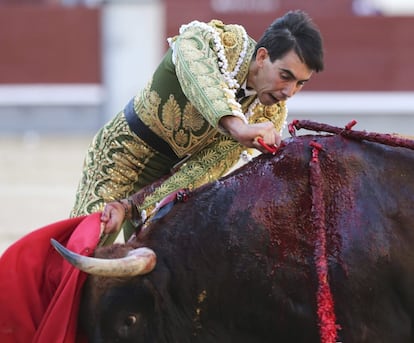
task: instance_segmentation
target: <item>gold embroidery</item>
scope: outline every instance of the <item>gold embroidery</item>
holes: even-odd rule
[[[175,135],[175,141],[178,147],[179,146],[184,146],[188,145],[188,134],[185,133],[183,129],[180,129]]]
[[[184,108],[183,119],[183,124],[184,128],[188,129],[191,128],[195,131],[199,131],[203,126],[205,124],[205,120],[203,117],[189,101]]]
[[[83,177],[79,183],[76,195],[76,201],[71,213],[71,217],[88,214],[102,210],[105,203],[111,201],[124,198],[132,194],[145,185],[148,180],[141,180],[142,173],[150,160],[154,158],[154,153],[149,147],[130,131],[122,112],[100,130],[92,142],[87,152],[84,163]],[[160,171],[159,177],[166,171]],[[154,180],[158,178],[155,174]]]
[[[235,47],[237,43],[236,36],[234,33],[230,32],[224,32],[221,36],[222,41],[225,48],[230,48],[230,49]]]
[[[212,20],[209,24],[217,29],[221,33],[221,37],[222,43],[224,47],[226,57],[228,61],[229,66],[229,70],[234,70],[243,48],[243,35],[242,28],[237,25],[224,25],[222,21],[216,20]],[[245,58],[236,77],[240,84],[246,78],[248,69],[250,62],[250,58]],[[251,56],[255,46],[255,41],[248,37],[249,41],[246,56]]]
[[[179,106],[172,95],[170,95],[166,103],[165,103],[163,107],[161,120],[163,124],[164,127],[170,131],[174,130],[177,131],[181,125],[180,121],[181,111]]]
[[[186,102],[182,112],[178,102],[171,93],[162,107],[161,113],[157,115],[159,106],[162,101],[161,97],[154,91],[150,91],[149,101],[144,97],[142,97],[143,103],[135,101],[135,110],[147,126],[170,145],[176,154],[180,157],[196,152],[203,146],[209,143],[217,132],[203,117],[190,102]]]
[[[248,121],[251,123],[258,123],[267,121],[271,121],[274,125],[277,131],[281,132],[285,124],[287,116],[286,104],[283,102],[270,106],[266,106],[259,104],[254,110],[253,114]]]
[[[221,29],[224,28],[225,24],[220,20],[216,19],[212,19],[210,22],[211,25]]]

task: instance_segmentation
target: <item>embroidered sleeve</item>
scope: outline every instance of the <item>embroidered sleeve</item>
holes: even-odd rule
[[[211,125],[217,128],[220,118],[227,115],[236,115],[246,122],[246,119],[241,110],[240,106],[235,99],[235,91],[239,86],[235,78],[235,74],[239,71],[236,67],[230,74],[227,70],[228,62],[225,56],[220,34],[211,26],[204,23],[194,22],[181,29],[180,35],[170,42],[173,49],[173,60],[175,64],[177,76],[184,93],[188,99],[202,114]],[[243,61],[245,54],[242,54],[240,61]]]
[[[228,137],[221,135],[217,140],[205,148],[198,154],[194,156],[184,163],[177,172],[159,186],[153,193],[146,197],[139,210],[151,211],[153,207],[167,195],[179,189],[184,188],[195,189],[209,182],[216,180],[225,174],[239,159],[240,154],[243,149],[236,141]]]

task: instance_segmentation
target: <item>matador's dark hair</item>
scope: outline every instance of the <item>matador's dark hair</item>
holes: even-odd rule
[[[319,72],[324,69],[323,54],[323,41],[319,30],[307,13],[300,10],[288,11],[284,16],[276,19],[266,30],[256,45],[253,57],[256,58],[257,50],[261,47],[267,48],[271,62],[282,57],[291,50],[294,50],[301,60],[312,70]]]

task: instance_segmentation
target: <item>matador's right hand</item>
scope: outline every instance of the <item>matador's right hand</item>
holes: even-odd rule
[[[272,122],[268,121],[259,123],[249,124],[244,123],[240,118],[232,116],[223,116],[220,121],[220,125],[224,127],[230,134],[234,138],[241,144],[249,148],[254,148],[264,153],[269,153],[268,149],[258,142],[258,138],[261,138],[263,143],[264,143],[268,146],[275,147],[279,146],[281,142],[281,136],[276,130]]]

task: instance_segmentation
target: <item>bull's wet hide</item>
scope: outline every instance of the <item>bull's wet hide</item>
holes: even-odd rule
[[[178,203],[126,245],[99,248],[94,255],[103,258],[120,257],[121,251],[146,246],[157,254],[157,263],[153,271],[145,275],[127,278],[106,278],[90,275],[84,290],[81,313],[84,327],[91,342],[261,342],[327,343],[332,342],[413,342],[414,298],[414,180],[414,142],[387,135],[353,131],[351,126],[341,129],[324,125],[326,131],[333,130],[333,134],[296,136],[287,139],[275,155],[263,155],[218,181],[196,189],[186,203]],[[318,294],[322,282],[328,287],[332,308],[325,312]],[[312,163],[317,163],[318,170],[312,179]],[[326,324],[335,326],[324,331]],[[316,154],[314,146],[320,146]]]

